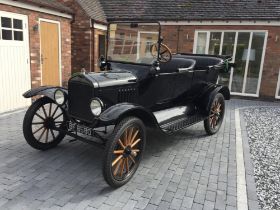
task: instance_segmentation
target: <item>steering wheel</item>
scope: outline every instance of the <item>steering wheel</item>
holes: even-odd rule
[[[170,61],[172,57],[171,51],[166,45],[161,43],[159,57],[159,61],[162,63],[166,63]],[[156,43],[152,45],[150,51],[153,57],[156,58],[157,58],[158,52],[158,44]]]

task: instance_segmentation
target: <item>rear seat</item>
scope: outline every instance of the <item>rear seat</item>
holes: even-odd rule
[[[180,68],[181,69],[188,68],[195,64],[195,61],[191,59],[179,58],[175,58],[173,57],[169,62],[165,63],[160,63],[160,72],[163,73],[171,73],[178,72]]]
[[[208,68],[210,66],[212,66],[220,64],[223,60],[223,59],[215,57],[206,56],[192,55],[183,55],[177,54],[179,55],[174,55],[174,58],[179,59],[185,58],[186,59],[192,59],[196,61],[196,64],[194,69],[199,70],[204,70]]]

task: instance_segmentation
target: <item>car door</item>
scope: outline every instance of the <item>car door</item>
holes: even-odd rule
[[[173,81],[175,77],[175,74],[168,74],[160,73],[160,74],[152,76],[148,78],[140,83],[139,88],[140,103],[146,107],[149,107],[153,108],[154,107],[163,105],[169,102],[173,99],[173,95],[174,83]]]
[[[172,95],[174,99],[179,97],[183,95],[186,97],[191,94],[189,92],[192,86],[194,72],[193,69],[191,69],[189,70],[183,71],[175,73],[173,77],[173,88]]]

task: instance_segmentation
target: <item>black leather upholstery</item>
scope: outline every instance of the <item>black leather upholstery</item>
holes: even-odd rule
[[[160,73],[171,73],[178,72],[178,69],[181,68],[188,68],[195,64],[195,61],[191,59],[179,58],[175,58],[173,57],[169,62],[165,63],[161,63],[160,66]]]
[[[176,58],[179,58],[192,59],[196,61],[196,64],[194,69],[199,70],[204,70],[208,68],[210,66],[212,66],[220,64],[223,60],[223,59],[215,57],[207,56],[195,55],[179,55],[181,54],[173,56]]]

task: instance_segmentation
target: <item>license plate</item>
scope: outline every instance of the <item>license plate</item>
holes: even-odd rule
[[[92,136],[94,132],[94,129],[92,128],[87,127],[70,121],[69,123],[68,121],[68,131],[73,132],[75,132],[90,136]]]

